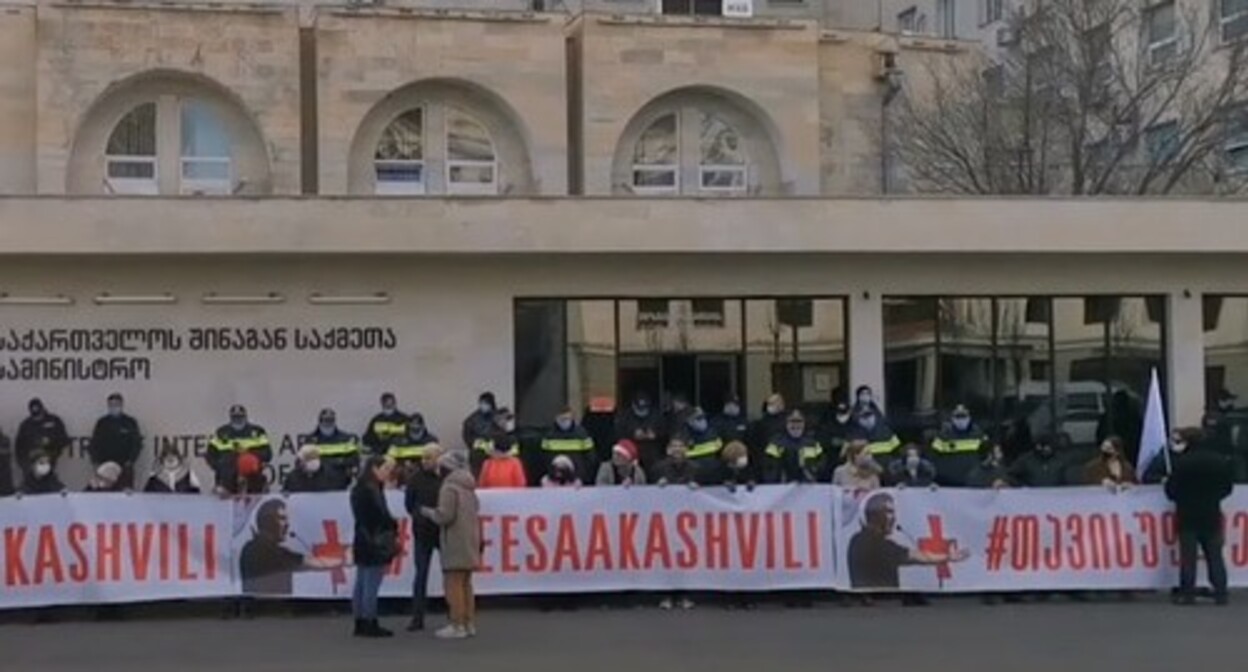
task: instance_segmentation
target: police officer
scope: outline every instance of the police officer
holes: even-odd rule
[[[1228,604],[1227,573],[1223,549],[1225,538],[1222,501],[1233,492],[1230,460],[1215,446],[1210,446],[1199,430],[1186,428],[1177,432],[1172,450],[1177,454],[1172,473],[1165,483],[1165,491],[1168,498],[1175,503],[1180,552],[1180,587],[1175,599],[1181,605],[1194,605],[1197,553],[1199,547],[1207,560],[1209,578],[1217,605]]]
[[[272,462],[272,449],[266,430],[262,427],[249,422],[247,410],[241,405],[232,405],[229,410],[229,422],[217,429],[209,442],[206,460],[213,471],[216,481],[215,491],[219,494],[237,494],[244,490],[240,477],[246,478],[245,491],[251,493],[264,492],[266,483],[263,471],[249,475],[239,468],[241,459],[244,455],[253,455],[263,466]]]
[[[64,423],[57,415],[49,413],[39,398],[32,398],[28,403],[29,416],[20,423],[15,443],[18,465],[23,473],[29,470],[32,454],[39,450],[51,462],[54,472],[58,461],[70,441]]]
[[[542,464],[547,465],[543,475],[548,475],[555,457],[566,456],[571,460],[576,475],[582,483],[592,482],[596,471],[594,460],[594,444],[587,431],[576,422],[573,410],[565,406],[555,418],[554,423],[543,438],[541,445],[543,456]]]
[[[700,485],[713,485],[719,475],[720,453],[724,445],[722,440],[711,424],[703,409],[695,407],[689,413],[684,425],[688,448],[687,459],[693,465],[695,477]]]
[[[387,456],[395,460],[401,482],[411,476],[429,450],[438,444],[438,437],[428,430],[424,416],[419,413],[413,413],[408,420],[404,433],[390,444]]]
[[[933,440],[930,446],[938,484],[947,487],[961,487],[966,485],[967,476],[980,460],[979,455],[980,445],[989,438],[972,419],[970,412],[965,405],[959,404],[954,408],[949,421],[943,425],[938,436]]]
[[[856,425],[848,436],[851,441],[864,441],[867,445],[865,450],[878,461],[883,463],[901,446],[901,442],[881,414],[874,410],[871,405],[864,405],[859,407],[856,418]]]
[[[469,449],[474,457],[479,452],[489,453],[488,442],[491,435],[495,432],[497,404],[495,394],[487,390],[479,395],[476,409],[464,419],[461,429],[461,436],[464,446]],[[474,474],[479,468],[479,463],[474,461]]]
[[[13,451],[11,442],[8,436],[0,429],[0,497],[13,495],[15,491],[15,485],[13,475]]]
[[[627,409],[618,414],[616,421],[616,441],[630,440],[638,447],[641,466],[648,473],[653,473],[664,457],[664,447],[662,443],[660,419],[654,411],[650,397],[644,393],[638,393]]]
[[[122,471],[117,483],[118,487],[123,490],[134,488],[135,464],[142,450],[142,436],[136,419],[124,412],[124,400],[121,394],[114,392],[107,397],[107,414],[97,420],[88,449],[92,465],[97,468],[105,463],[112,462],[122,466]]]
[[[317,447],[321,466],[326,472],[325,477],[335,490],[343,490],[347,489],[358,471],[360,456],[360,446],[356,435],[342,431],[336,424],[336,414],[333,409],[325,408],[319,412],[317,429],[310,435],[305,438],[305,444]]]
[[[855,423],[851,408],[846,402],[841,401],[836,403],[831,412],[824,420],[816,434],[819,442],[831,456],[839,456],[842,452]]]
[[[407,431],[409,416],[398,410],[396,396],[391,392],[386,392],[380,398],[382,410],[371,419],[363,437],[363,443],[370,453],[377,455],[386,454],[392,443],[397,439],[402,438]]]
[[[804,415],[800,410],[795,409],[787,415],[784,432],[774,436],[765,451],[766,459],[764,470],[764,483],[810,483],[830,480],[830,467],[824,449],[812,433],[808,431]]]
[[[480,429],[482,433],[479,438],[474,439],[470,453],[470,465],[474,476],[479,476],[482,466],[492,453],[497,450],[501,452],[505,451],[512,456],[520,457],[519,445],[515,435],[515,420],[514,415],[507,407],[493,409],[490,415],[491,421],[489,425]]]

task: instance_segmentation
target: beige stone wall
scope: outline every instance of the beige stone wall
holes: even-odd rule
[[[35,30],[35,7],[0,4],[0,194],[27,194],[35,191],[35,125],[36,121]]]
[[[714,20],[693,21],[670,18],[622,17],[588,14],[580,24],[584,89],[584,161],[586,194],[608,194],[618,191],[610,178],[619,140],[632,117],[650,101],[675,90],[693,86],[725,93],[742,102],[769,131],[779,159],[781,174],[776,194],[813,195],[819,191],[817,30],[814,22],[788,21],[757,21],[742,23]]]
[[[259,130],[269,163],[270,193],[293,194],[299,191],[299,126],[298,24],[295,8],[233,9],[128,8],[120,5],[68,6],[40,4],[38,27],[38,192],[48,194],[66,193],[72,144],[85,125],[97,123],[90,115],[102,95],[134,76],[157,71],[190,75],[190,79],[204,78],[229,92]]]
[[[457,103],[479,116],[491,116],[479,108],[486,104],[512,123],[530,163],[531,184],[513,176],[511,194],[565,194],[567,190],[565,64],[562,16],[540,15],[525,18],[515,14],[457,19],[363,10],[359,12],[323,11],[317,17],[320,176],[322,193],[337,194],[363,191],[349,184],[350,169],[371,161],[371,154],[351,158],[352,142],[368,114],[405,86],[439,80],[477,94],[473,100],[462,100]],[[492,136],[511,135],[502,123],[485,121]]]

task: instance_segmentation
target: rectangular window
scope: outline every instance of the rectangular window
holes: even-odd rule
[[[693,299],[690,303],[694,327],[707,327],[722,328],[725,324],[725,303],[723,299]]]
[[[981,5],[983,12],[981,23],[984,25],[1000,21],[1004,18],[1004,0],[981,0]]]
[[[955,0],[938,0],[936,11],[938,35],[943,38],[948,39],[954,39],[957,35],[957,29],[956,4]]]
[[[737,165],[700,165],[699,170],[699,176],[701,188],[708,191],[744,192],[747,188],[746,171],[745,166]]]
[[[668,326],[670,318],[670,302],[665,299],[641,299],[636,302],[636,324],[638,329]]]
[[[107,174],[106,183],[111,193],[134,195],[157,195],[159,192],[157,180],[157,165],[155,156],[117,156],[111,155],[106,157],[106,166]]]
[[[720,16],[724,14],[723,0],[661,0],[661,13],[665,15],[690,16]]]
[[[1231,42],[1242,38],[1248,34],[1248,0],[1217,0],[1219,4],[1219,23],[1221,31],[1222,42]]]
[[[1180,139],[1179,134],[1179,126],[1177,121],[1171,121],[1152,126],[1145,131],[1145,144],[1149,159],[1156,163],[1167,163],[1175,157],[1179,150]]]
[[[1248,410],[1243,409],[1248,396],[1248,296],[1204,295],[1204,366],[1206,373],[1206,404],[1211,407],[1216,404],[1218,393],[1224,390],[1237,396],[1236,407],[1229,415],[1232,421],[1230,435],[1233,445],[1229,447],[1237,454],[1248,452]]]
[[[379,160],[374,160],[375,176],[375,193],[379,195],[421,195],[425,193],[424,168],[424,162],[419,160]]]
[[[1167,62],[1176,55],[1178,46],[1177,19],[1175,4],[1172,0],[1154,5],[1145,10],[1146,42],[1149,62],[1154,65],[1160,65]]]
[[[1224,150],[1227,163],[1231,171],[1235,173],[1248,173],[1248,104],[1242,104],[1228,109],[1225,122],[1225,137]]]
[[[665,166],[649,165],[633,165],[633,192],[641,194],[667,194],[676,193],[679,187],[678,172],[676,165]]]
[[[231,162],[229,158],[206,157],[182,157],[181,162],[181,174],[180,192],[185,195],[230,195],[232,191]]]
[[[496,164],[492,161],[458,160],[448,160],[447,167],[447,192],[453,194],[475,194],[482,195],[497,194],[496,173]]]

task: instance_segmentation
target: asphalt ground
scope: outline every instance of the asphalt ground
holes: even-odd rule
[[[431,631],[407,634],[403,615],[384,617],[382,623],[398,631],[392,640],[362,640],[349,637],[350,616],[325,614],[326,605],[315,607],[266,605],[254,619],[221,620],[212,609],[125,608],[123,620],[96,620],[90,610],[9,614],[0,619],[0,672],[323,672],[395,670],[546,672],[582,669],[586,672],[699,672],[745,672],[946,670],[964,672],[1092,671],[1171,672],[1202,669],[1247,670],[1248,656],[1244,635],[1248,614],[1248,594],[1237,594],[1229,608],[1203,602],[1197,607],[1174,607],[1163,595],[1140,595],[1127,602],[1114,595],[1099,595],[1084,603],[1059,595],[1045,601],[989,606],[972,597],[938,599],[928,607],[904,607],[897,601],[877,601],[874,606],[843,606],[823,600],[810,609],[788,608],[777,600],[746,611],[704,601],[691,611],[661,611],[651,606],[603,608],[595,597],[575,611],[542,611],[524,602],[482,605],[477,639],[450,642],[435,640]],[[428,624],[441,625],[442,617],[434,615]]]

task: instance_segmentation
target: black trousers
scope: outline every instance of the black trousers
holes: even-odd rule
[[[1225,595],[1227,591],[1227,572],[1223,551],[1224,539],[1221,527],[1212,527],[1185,530],[1179,531],[1180,559],[1180,593],[1186,596],[1194,595],[1195,589],[1197,554],[1198,547],[1204,553],[1208,567],[1208,573],[1215,595]]]
[[[413,539],[413,556],[416,572],[412,594],[412,615],[423,619],[426,612],[427,595],[430,567],[433,554],[438,549],[438,539],[432,538],[418,537]]]

